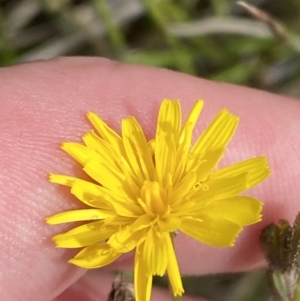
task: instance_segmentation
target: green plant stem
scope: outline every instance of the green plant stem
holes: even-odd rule
[[[193,65],[189,59],[186,59],[186,56],[183,55],[185,51],[184,47],[177,38],[169,34],[167,27],[167,21],[166,17],[168,13],[161,10],[159,5],[151,0],[143,0],[143,1],[149,12],[154,22],[164,35],[166,41],[169,45],[174,55],[177,59],[176,60],[178,68],[180,71],[188,73],[195,73]]]
[[[107,56],[110,51],[108,51],[106,46],[98,38],[98,36],[93,33],[86,24],[82,23],[78,19],[74,17],[72,10],[70,6],[68,6],[69,0],[65,1],[61,1],[58,3],[53,2],[55,1],[50,2],[49,0],[35,0],[40,4],[44,11],[48,13],[51,17],[53,21],[54,26],[58,28],[61,32],[67,36],[70,35],[70,31],[80,31],[87,37],[88,37],[87,41],[92,45],[97,52],[102,53],[102,55]]]
[[[108,5],[107,0],[93,0],[99,16],[107,29],[109,37],[117,53],[118,54],[120,54],[125,48],[126,50],[126,45],[125,38],[122,32],[113,19],[112,14]]]
[[[5,21],[1,8],[0,11],[0,40],[2,41],[1,46],[2,48],[0,52],[0,65],[3,66],[7,66],[11,65],[16,62],[17,54],[11,40],[7,32]]]
[[[217,0],[212,0],[212,4],[214,11],[215,15],[218,16],[224,16],[229,15],[230,12],[229,3],[230,2]]]

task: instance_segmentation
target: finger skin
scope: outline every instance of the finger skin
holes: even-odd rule
[[[6,297],[5,301],[25,300],[52,300],[84,274],[84,270],[72,266],[66,261],[74,255],[74,251],[56,249],[51,239],[53,235],[68,229],[69,225],[55,226],[46,225],[44,219],[50,215],[82,206],[70,194],[68,188],[48,183],[48,172],[61,173],[84,177],[80,167],[58,147],[64,141],[80,141],[80,137],[91,128],[85,116],[88,111],[95,111],[113,128],[119,132],[121,119],[133,115],[137,118],[149,138],[153,137],[158,108],[163,98],[178,98],[182,100],[183,114],[187,114],[196,99],[201,98],[205,100],[205,107],[196,131],[197,136],[218,111],[225,107],[242,118],[240,125],[221,165],[225,165],[262,154],[268,156],[273,175],[250,193],[265,202],[263,223],[248,228],[241,234],[234,248],[218,249],[203,245],[181,234],[176,239],[176,248],[182,273],[193,274],[242,270],[260,266],[263,262],[258,245],[259,230],[265,225],[280,218],[293,220],[300,207],[298,198],[300,133],[300,105],[298,101],[267,93],[226,84],[216,83],[161,69],[122,64],[96,58],[65,58],[20,65],[0,70],[1,87],[0,92],[0,189],[2,193],[0,201],[0,294]],[[131,268],[132,257],[126,256],[111,268]]]

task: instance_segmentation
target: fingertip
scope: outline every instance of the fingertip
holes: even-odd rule
[[[215,83],[170,71],[154,68],[129,65],[95,59],[67,58],[1,69],[2,88],[0,94],[1,141],[0,145],[1,159],[1,170],[0,181],[4,193],[0,201],[3,203],[1,214],[5,222],[3,228],[4,238],[1,242],[1,248],[11,254],[10,263],[4,262],[5,283],[17,281],[25,285],[32,285],[28,273],[35,273],[36,287],[45,283],[45,295],[51,295],[54,286],[58,285],[57,274],[67,274],[67,283],[72,278],[67,272],[72,270],[65,260],[72,255],[70,251],[55,250],[54,244],[44,241],[54,234],[43,220],[45,216],[73,207],[77,208],[80,204],[73,197],[47,182],[46,175],[51,171],[71,174],[81,178],[82,171],[58,146],[63,141],[80,141],[81,137],[90,127],[84,117],[87,112],[96,112],[111,126],[119,131],[121,119],[133,114],[141,123],[149,137],[153,136],[159,104],[164,97],[181,99],[184,114],[188,112],[198,97],[205,99],[206,108],[197,127],[199,131],[208,120],[224,107],[241,117],[239,129],[227,155],[226,164],[235,162],[254,156],[265,154],[269,157],[275,177],[254,191],[255,195],[266,201],[264,223],[281,218],[292,217],[299,201],[297,183],[300,169],[298,155],[300,146],[299,121],[300,110],[299,103],[284,97],[231,85]],[[188,238],[181,238],[176,242],[184,273],[202,273],[244,269],[260,265],[262,261],[258,249],[257,236],[263,224],[246,231],[235,247],[227,250],[214,249],[200,244]],[[71,186],[72,178],[50,173],[49,182]],[[31,287],[28,291],[27,300],[33,300],[35,290]],[[23,282],[19,275],[23,273],[26,280]],[[46,269],[38,268],[41,261]],[[28,254],[21,258],[18,254]]]

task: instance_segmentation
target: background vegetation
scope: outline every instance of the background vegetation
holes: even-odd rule
[[[266,24],[250,16],[245,9],[232,0],[0,0],[0,66],[6,66],[21,62],[67,55],[105,56],[117,60],[170,68],[209,79],[234,83],[258,88],[298,97],[300,93],[300,44],[297,33],[300,37],[300,0],[249,0],[248,2],[270,14],[285,27],[285,31],[274,34]],[[187,291],[214,300],[231,301],[266,300],[266,283],[264,271],[255,271],[244,274],[185,278]]]
[[[63,55],[80,55],[103,56],[122,61],[166,67],[214,80],[230,82],[250,86],[296,96],[300,95],[299,77],[300,73],[300,43],[297,37],[300,25],[300,0],[249,0],[250,3],[266,11],[286,27],[288,37],[294,37],[293,42],[274,36],[266,25],[250,16],[247,11],[233,0],[0,0],[0,65],[4,66],[26,61]]]

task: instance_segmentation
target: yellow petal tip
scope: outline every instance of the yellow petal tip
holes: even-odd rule
[[[52,224],[51,221],[51,217],[46,217],[45,220],[47,224]]]
[[[52,173],[50,173],[48,177],[48,180],[53,183],[55,183],[55,177],[56,175]]]

